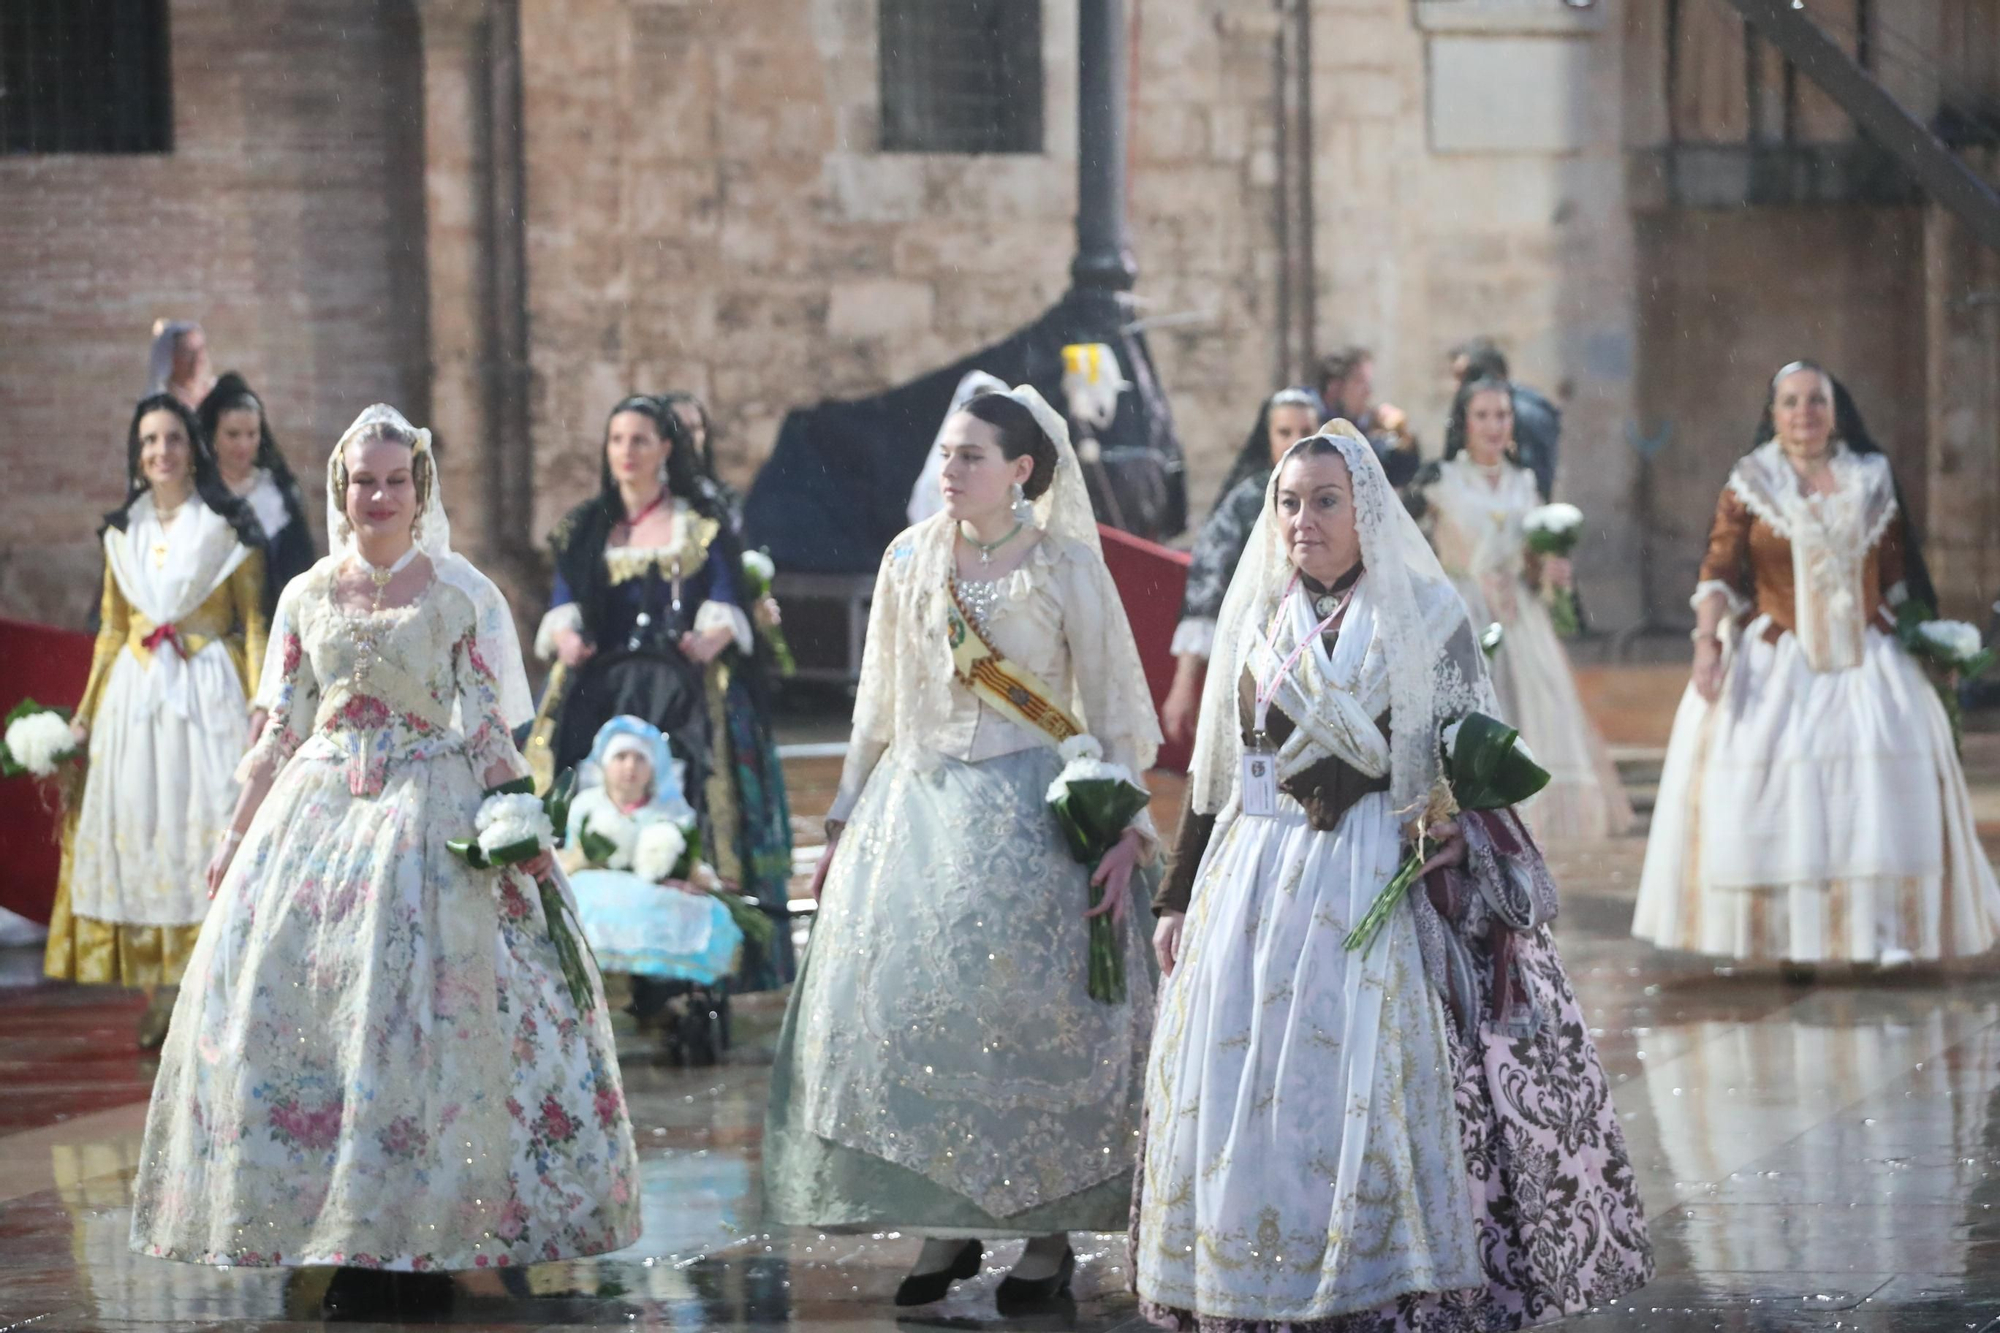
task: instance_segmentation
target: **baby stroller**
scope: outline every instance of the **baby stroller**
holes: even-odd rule
[[[660,1061],[678,1069],[708,1067],[719,1063],[731,1046],[730,989],[727,975],[712,982],[641,976],[632,977],[632,1001],[628,1011],[645,1026],[653,1027],[658,1033]]]

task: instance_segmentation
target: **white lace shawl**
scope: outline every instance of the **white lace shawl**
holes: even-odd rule
[[[1293,771],[1335,752],[1349,762],[1364,755],[1334,739],[1352,728],[1355,701],[1372,720],[1384,681],[1391,722],[1387,765],[1394,807],[1408,819],[1420,811],[1442,769],[1442,730],[1469,711],[1496,712],[1484,656],[1465,607],[1364,437],[1347,421],[1334,421],[1316,437],[1333,442],[1351,474],[1368,615],[1357,615],[1348,632],[1368,635],[1364,668],[1344,680],[1323,652],[1313,656],[1331,690],[1308,678],[1306,690],[1290,687],[1279,705],[1300,710],[1298,752],[1282,758]],[[1236,798],[1242,748],[1238,708],[1239,680],[1247,664],[1255,666],[1294,571],[1285,553],[1275,497],[1282,461],[1267,488],[1265,505],[1225,598],[1204,691],[1191,776],[1194,810],[1217,815]],[[1359,700],[1334,697],[1367,686]],[[1296,643],[1297,624],[1280,632]],[[1303,440],[1288,451],[1287,460],[1310,443]],[[1351,661],[1352,647],[1335,655]]]

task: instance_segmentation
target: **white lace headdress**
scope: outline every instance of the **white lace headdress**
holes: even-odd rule
[[[429,484],[421,500],[413,536],[417,549],[430,560],[437,578],[467,594],[476,611],[476,645],[481,657],[498,682],[501,714],[515,728],[532,719],[536,710],[524,668],[511,607],[496,585],[451,547],[450,526],[442,498],[442,482],[428,429],[417,428],[392,406],[377,403],[364,410],[343,434],[328,458],[326,504],[330,553],[336,560],[358,553],[352,529],[344,514],[347,445],[378,428],[411,446],[414,456],[428,459]]]
[[[1295,570],[1284,548],[1283,523],[1276,509],[1276,492],[1286,461],[1312,451],[1314,439],[1331,443],[1347,466],[1374,628],[1369,653],[1383,658],[1389,689],[1391,799],[1398,811],[1414,818],[1441,772],[1442,729],[1469,711],[1495,711],[1484,655],[1466,609],[1366,439],[1348,421],[1338,419],[1322,427],[1319,434],[1292,445],[1273,472],[1263,508],[1224,599],[1202,701],[1191,780],[1195,811],[1218,814],[1233,796],[1242,748],[1238,706],[1239,678],[1275,616]]]
[[[955,564],[956,521],[943,511],[906,530],[891,546],[887,564],[897,569],[891,588],[901,590],[904,641],[892,647],[871,634],[863,669],[864,687],[855,704],[855,733],[862,738],[918,737],[950,716],[954,666],[948,641],[947,610]],[[1102,546],[1087,487],[1065,420],[1032,386],[1021,385],[1004,395],[1027,408],[1055,449],[1057,460],[1050,487],[1033,502],[1034,520],[1045,543],[1075,542],[1095,556],[1102,596],[1122,633],[1106,633],[1104,715],[1084,719],[1097,738],[1138,771],[1151,765],[1160,737],[1143,671],[1112,581],[1102,565]],[[894,675],[893,691],[869,690],[871,676]]]

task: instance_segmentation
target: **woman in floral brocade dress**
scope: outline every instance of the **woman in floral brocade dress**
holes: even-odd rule
[[[286,589],[281,679],[269,725],[243,764],[244,793],[208,873],[218,896],[191,960],[156,1084],[135,1189],[133,1247],[159,1257],[223,1265],[339,1266],[327,1303],[338,1313],[396,1302],[432,1310],[449,1302],[449,1279],[386,1279],[381,1273],[500,1267],[608,1251],[632,1242],[639,1224],[633,1143],[600,984],[591,976],[592,1007],[580,1011],[565,987],[532,874],[555,874],[546,854],[516,870],[473,871],[447,849],[446,840],[471,834],[485,790],[526,770],[509,734],[532,710],[506,603],[490,582],[451,550],[428,438],[389,408],[372,407],[349,430],[328,465],[330,555]]]

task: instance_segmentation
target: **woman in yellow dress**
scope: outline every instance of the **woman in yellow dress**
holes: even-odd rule
[[[163,1040],[176,986],[208,906],[203,872],[216,838],[226,829],[237,790],[233,773],[249,741],[247,705],[264,652],[262,535],[248,509],[222,485],[192,409],[164,392],[139,402],[128,435],[128,500],[107,517],[102,535],[106,564],[100,622],[90,675],[71,727],[90,759],[81,802],[68,826],[45,963],[47,975],[77,982],[145,987],[154,993],[140,1026],[140,1046],[150,1049]]]

